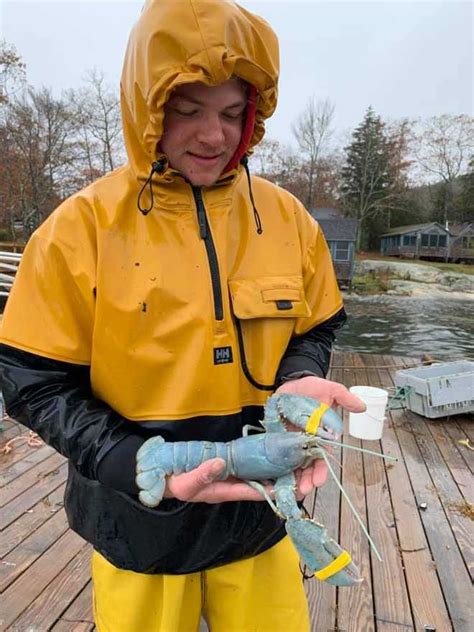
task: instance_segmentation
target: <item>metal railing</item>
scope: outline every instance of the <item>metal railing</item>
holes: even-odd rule
[[[22,256],[22,254],[10,252],[0,251],[0,296],[8,297],[11,288]]]

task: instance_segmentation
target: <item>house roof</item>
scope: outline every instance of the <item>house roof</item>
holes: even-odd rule
[[[453,222],[448,224],[448,228],[450,233],[454,236],[460,236],[464,234],[466,235],[474,232],[474,223],[470,222],[465,222],[457,223]]]
[[[331,219],[343,217],[342,212],[336,208],[324,207],[319,208],[314,208],[310,210],[310,214],[317,220],[322,219]]]
[[[433,226],[437,226],[449,234],[450,231],[445,229],[440,223],[436,222],[429,222],[429,223],[401,226],[392,228],[385,233],[381,235],[381,237],[388,236],[397,235],[401,235],[413,232],[417,232],[422,231],[429,228]]]
[[[320,226],[327,241],[335,241],[340,240],[355,241],[357,232],[358,219],[338,217],[331,219],[317,219]]]

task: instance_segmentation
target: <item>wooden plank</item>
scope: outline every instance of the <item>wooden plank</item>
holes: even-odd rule
[[[91,547],[76,536],[79,540],[77,544],[81,548],[78,552],[75,545],[70,560],[55,577],[30,604],[12,626],[14,630],[22,631],[27,629],[40,630],[50,630],[51,626],[55,624],[75,596],[79,594],[90,579],[90,567]]]
[[[60,510],[54,515],[37,530],[32,533],[29,537],[25,539],[6,556],[2,560],[0,567],[0,592],[2,592],[37,559],[67,530],[68,526],[67,519],[64,510]]]
[[[386,631],[413,629],[413,622],[396,529],[389,526],[395,523],[384,463],[382,459],[375,456],[364,454],[363,457],[368,515],[368,522],[370,533],[383,560],[382,564],[371,550],[371,554],[375,610],[378,632]],[[377,370],[370,370],[370,380],[366,372],[363,384],[380,387]],[[380,441],[362,441],[362,446],[366,449],[381,452]],[[365,355],[361,359],[375,367],[377,363],[381,364],[381,357]]]
[[[466,434],[458,424],[452,421],[446,421],[444,425],[446,432],[450,437],[459,453],[465,465],[465,470],[472,475],[474,471],[474,451],[470,450],[468,446],[463,444],[468,438]]]
[[[38,448],[31,448],[27,445],[23,445],[13,452],[8,454],[9,458],[11,454],[11,460],[7,463],[2,462],[2,470],[0,473],[0,487],[10,484],[14,479],[23,474],[36,464],[39,463],[55,452],[50,446],[44,445]]]
[[[65,488],[65,484],[62,484],[49,495],[42,499],[27,512],[22,515],[2,532],[2,536],[0,542],[0,558],[6,555],[13,549],[20,544],[22,540],[28,537],[34,530],[38,528],[56,512],[63,506],[63,500]]]
[[[56,626],[61,622],[67,622],[71,624],[76,624],[83,623],[92,626],[94,625],[94,621],[92,605],[92,581],[89,581],[80,592],[68,608],[62,613],[59,622],[51,629],[56,631]]]
[[[60,465],[64,464],[64,457],[57,452],[53,452],[47,459],[34,466],[22,475],[13,480],[2,492],[1,496],[0,507],[4,507],[7,503],[11,501],[21,494],[25,492],[34,485],[35,487],[41,479],[51,476],[57,476]]]
[[[17,422],[7,415],[3,415],[5,416],[0,420],[3,425],[3,431],[5,431],[11,428],[11,427],[18,426],[20,422]]]
[[[474,445],[474,424],[473,422],[474,418],[474,414],[470,414],[460,415],[455,417],[456,421],[460,427],[465,433],[467,438],[471,441],[471,445]]]
[[[0,434],[0,450],[4,449],[6,444],[14,438],[23,435],[27,435],[29,431],[28,429],[16,422],[13,423],[13,424],[3,430]],[[2,451],[2,457],[5,455]]]
[[[350,553],[354,561],[358,565],[361,575],[365,578],[364,582],[352,588],[342,588],[338,590],[337,628],[346,632],[371,632],[375,630],[374,611],[371,570],[368,543],[346,501],[342,499],[341,510],[341,526],[340,543],[342,547]],[[366,523],[366,509],[365,486],[362,455],[358,452],[348,449],[343,451],[342,460],[342,483],[354,506],[364,522]],[[347,354],[344,358],[344,365],[352,370],[346,374],[346,386],[357,385],[361,377],[360,372],[354,366],[355,354]],[[361,442],[345,432],[343,436],[343,442],[360,447]]]
[[[26,511],[30,510],[36,503],[50,494],[55,489],[65,481],[67,476],[67,463],[65,463],[57,469],[57,473],[52,472],[51,475],[39,480],[35,486],[27,490],[8,503],[2,510],[0,518],[0,529],[3,529],[14,521]]]
[[[381,444],[384,453],[398,458],[398,464],[385,463],[385,467],[394,514],[394,522],[388,527],[397,531],[414,622],[415,630],[423,630],[425,625],[431,625],[438,630],[449,632],[452,628],[438,577],[433,568],[432,558],[412,489],[403,455],[394,429],[403,418],[403,411],[392,410],[385,425]],[[378,370],[379,385],[389,389],[394,385],[390,371],[386,368]],[[389,363],[384,356],[379,364],[383,366]]]
[[[92,623],[82,622],[77,622],[60,619],[52,628],[50,628],[49,632],[90,632],[94,629],[94,625]]]
[[[334,629],[336,624],[336,611],[337,607],[336,596],[336,587],[313,578],[305,581],[305,586],[309,607],[312,632]],[[340,493],[334,480],[330,476],[328,482],[307,500],[305,504],[310,514],[327,528],[329,535],[337,541],[339,540],[339,499]],[[342,370],[337,369],[328,373],[328,379],[339,382],[342,380]],[[331,362],[337,366],[342,362],[342,352],[333,352]],[[335,448],[333,454],[336,460],[340,460],[340,448]],[[335,471],[340,475],[336,466]]]
[[[3,629],[8,628],[29,606],[67,565],[84,546],[84,541],[76,534],[69,530],[58,540],[30,567],[29,572],[22,575],[6,589],[2,596],[2,620]]]
[[[463,448],[466,452],[470,452],[466,446],[456,445],[456,440],[454,440],[449,432],[449,422],[444,423],[427,421],[426,424],[430,431],[433,438],[458,488],[460,493],[464,499],[472,504],[474,501],[474,489],[472,472],[466,462],[458,448]],[[474,460],[474,453],[471,452],[473,458]]]
[[[427,423],[418,416],[414,416],[412,423],[413,427],[417,433],[417,444],[432,478],[434,488],[433,491],[438,495],[454,534],[462,556],[472,580],[474,581],[474,526],[472,520],[461,513],[460,509],[464,504],[464,499],[449,470],[430,429],[431,423]],[[438,425],[437,435],[442,434]]]
[[[405,426],[397,426],[396,430],[418,507],[423,503],[427,503],[427,510],[420,513],[423,524],[434,560],[435,566],[441,581],[442,588],[454,629],[458,632],[467,632],[471,629],[472,618],[470,606],[474,596],[472,590],[470,578],[438,496],[433,490],[433,482],[417,443],[417,432]],[[408,411],[402,416],[412,424],[415,415]],[[402,360],[391,358],[389,359],[400,367],[406,366]]]

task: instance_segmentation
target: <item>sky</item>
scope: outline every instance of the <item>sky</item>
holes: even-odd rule
[[[385,121],[403,118],[423,118],[443,114],[474,114],[473,23],[473,3],[454,0],[432,1],[425,0],[319,1],[262,0],[258,2],[242,0],[238,3],[265,18],[279,36],[281,51],[281,69],[278,110],[267,125],[267,135],[284,143],[295,144],[290,128],[313,95],[317,100],[329,98],[335,105],[334,124],[339,138],[345,139],[360,122],[370,104]],[[36,87],[49,86],[58,97],[63,89],[80,87],[87,70],[95,67],[102,70],[110,82],[118,87],[123,56],[130,29],[139,14],[142,3],[122,0],[59,0],[46,2],[42,0],[0,0],[0,37],[13,44],[26,63],[28,81]]]

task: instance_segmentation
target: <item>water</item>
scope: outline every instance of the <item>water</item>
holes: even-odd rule
[[[429,353],[437,360],[447,361],[462,358],[474,358],[474,301],[466,300],[393,296],[382,295],[366,297],[352,296],[345,296],[345,305],[349,320],[337,337],[336,348],[345,351],[420,357],[424,353]]]

